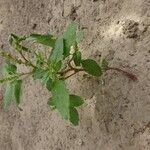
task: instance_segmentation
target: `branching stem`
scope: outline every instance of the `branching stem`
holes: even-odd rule
[[[20,59],[16,58],[16,57],[11,55],[10,53],[6,52],[5,52],[2,50],[0,50],[0,55],[5,58],[9,60],[19,64],[23,64],[27,66],[30,66],[35,67],[32,63],[25,58],[22,53],[20,53],[23,58],[25,61],[25,62]]]
[[[27,64],[33,67],[34,68],[35,68],[37,67],[33,65],[32,62],[27,59],[26,58],[20,50],[19,52],[20,54],[23,59],[25,60],[26,64]]]
[[[0,51],[0,55],[5,58],[9,60],[13,61],[19,64],[27,64],[25,63],[19,59],[18,59],[10,54],[10,53],[5,52],[1,50]]]
[[[74,69],[71,64],[71,63],[73,59],[73,57],[69,60],[68,65],[71,69]]]
[[[73,60],[73,58],[71,58],[68,62],[68,64],[69,68],[63,71],[59,72],[60,75],[63,76],[69,72],[74,71],[74,73],[73,74],[68,76],[67,78],[68,78],[73,75],[77,73],[77,72],[84,71],[84,69],[82,69],[74,68],[71,64],[71,63]]]
[[[65,80],[79,72],[84,71],[84,69],[77,69],[79,70],[74,70],[74,73],[70,74],[70,75],[63,78],[61,78]]]
[[[26,73],[20,73],[8,76],[4,78],[2,78],[0,79],[0,83],[7,82],[5,81],[10,81],[16,78],[26,75],[31,75],[32,73],[33,72],[28,72]]]

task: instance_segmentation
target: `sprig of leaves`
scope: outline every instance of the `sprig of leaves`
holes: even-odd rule
[[[11,59],[5,57],[9,62],[6,63],[4,67],[4,74],[6,77],[1,79],[2,82],[8,81],[7,82],[6,90],[4,96],[4,107],[6,108],[10,105],[13,100],[15,100],[18,107],[19,107],[21,94],[22,76],[29,74],[27,73],[18,73],[16,64],[25,65],[29,70],[30,75],[36,80],[41,80],[48,90],[52,95],[48,101],[48,105],[52,108],[57,109],[60,114],[64,119],[69,120],[75,125],[78,125],[79,120],[79,116],[77,110],[77,108],[83,104],[84,102],[82,98],[76,95],[70,94],[69,90],[66,87],[64,80],[79,72],[84,71],[91,75],[96,76],[102,76],[103,71],[100,65],[98,65],[96,61],[89,59],[83,59],[81,53],[79,49],[78,44],[83,38],[83,31],[78,31],[76,23],[72,22],[72,23],[68,25],[65,31],[62,36],[56,38],[52,35],[48,34],[36,34],[34,33],[28,36],[24,36],[20,37],[12,33],[9,40],[11,46],[20,54],[21,58],[17,58],[10,54],[9,55]],[[39,52],[35,51],[31,51],[30,48],[25,47],[23,44],[24,41],[30,41],[50,47],[49,55],[48,59]],[[25,56],[27,52],[29,56],[27,59]],[[35,56],[31,56],[32,53]]]
[[[6,77],[2,79],[1,78],[1,83],[6,82],[4,81],[8,81],[6,86],[6,90],[4,96],[4,108],[7,109],[10,104],[12,100],[15,100],[18,107],[20,103],[21,91],[22,80],[17,79],[20,78],[18,77],[23,75],[19,75],[15,72],[17,72],[17,67],[13,64],[9,62],[7,62],[4,66],[3,73],[4,71],[4,75],[8,76]]]
[[[50,108],[57,109],[63,119],[70,120],[71,124],[78,125],[79,117],[77,109],[84,103],[83,99],[79,96],[71,94],[70,93],[65,84],[65,80],[75,74],[83,71],[90,75],[97,77],[102,76],[104,72],[105,72],[109,69],[107,60],[103,58],[99,65],[95,60],[83,58],[79,48],[78,43],[82,41],[84,36],[83,31],[78,31],[77,24],[73,22],[68,25],[64,33],[60,37],[56,37],[50,34],[36,34],[34,33],[30,35],[20,37],[12,33],[9,39],[10,44],[14,50],[20,54],[20,58],[14,57],[13,55],[2,50],[0,51],[0,55],[6,59],[6,63],[3,70],[4,78],[3,76],[0,80],[1,83],[7,82],[4,98],[4,108],[8,108],[11,103],[14,100],[19,108],[21,94],[22,92],[21,88],[22,84],[23,76],[27,77],[28,75],[32,76],[34,80],[41,80],[51,94],[52,96],[48,99],[48,104]],[[24,46],[24,41],[28,42],[31,41],[37,43],[35,44],[40,44],[48,46],[49,50],[48,54],[44,55],[37,50],[32,50]],[[23,65],[28,68],[29,72],[20,73],[17,68],[17,65]]]

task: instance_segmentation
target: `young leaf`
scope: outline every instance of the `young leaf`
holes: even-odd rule
[[[50,99],[49,97],[48,102],[47,104],[51,107],[56,108],[56,106],[55,102],[51,97]]]
[[[10,39],[9,37],[9,42],[12,47],[13,47],[18,51],[24,51],[29,52],[31,51],[27,48],[21,45],[21,42],[27,38],[25,37],[18,37],[17,35],[11,34]]]
[[[108,67],[108,61],[106,59],[102,59],[101,63],[101,67],[103,71],[106,71]]]
[[[11,75],[15,73],[16,73],[17,67],[13,64],[9,62],[6,62],[3,69],[4,74]]]
[[[77,33],[76,38],[76,42],[79,43],[83,40],[84,36],[84,32],[82,31],[78,32]]]
[[[70,108],[70,119],[69,119],[72,124],[76,126],[77,125],[78,125],[79,120],[79,116],[77,111],[76,108],[72,108],[74,107]]]
[[[49,79],[46,84],[46,87],[50,92],[52,89],[53,82],[52,79],[49,78]]]
[[[50,74],[49,70],[47,70],[43,73],[43,77],[41,78],[44,85],[46,85],[48,81],[49,79],[50,81]]]
[[[102,75],[102,71],[100,66],[96,63],[97,62],[91,59],[87,59],[82,61],[82,65],[85,71],[91,75],[96,76],[101,76]]]
[[[40,52],[38,53],[34,53],[34,57],[33,55],[35,63],[37,67],[41,67],[42,66],[44,62],[44,58]]]
[[[20,103],[21,91],[22,80],[18,80],[14,81],[14,94],[17,105],[21,104]]]
[[[10,105],[13,99],[16,100],[17,105],[21,104],[20,103],[21,90],[21,86],[22,82],[21,80],[15,80],[13,81],[8,84],[7,84],[4,96],[4,102],[3,100],[4,104],[4,108],[7,109]]]
[[[48,34],[32,34],[26,39],[29,40],[42,44],[47,46],[54,47],[56,39],[52,36],[54,35]]]
[[[58,38],[56,41],[54,49],[53,49],[48,61],[54,63],[56,63],[62,60],[63,58],[63,53],[64,47],[63,38]]]
[[[63,35],[64,40],[65,44],[64,52],[64,56],[68,56],[69,55],[71,46],[74,46],[76,42],[76,36],[77,24],[73,22],[70,24],[69,24],[67,28],[66,29],[66,30]]]
[[[55,72],[51,72],[49,69],[45,70],[41,68],[36,68],[35,70],[34,68],[33,77],[35,79],[41,79],[43,84],[46,85],[48,81],[49,81],[55,78]]]
[[[54,64],[53,65],[54,70],[57,72],[60,70],[62,66],[62,62],[60,60],[58,63]]]
[[[77,107],[81,106],[84,102],[82,98],[76,95],[70,95],[70,106],[73,107]]]
[[[80,66],[81,62],[81,52],[79,51],[75,51],[75,53],[73,55],[73,59],[76,66]]]
[[[67,89],[66,88],[64,81],[58,80],[56,80],[53,84],[51,91],[52,93],[52,97],[53,95],[52,99],[53,99],[57,109],[64,119],[69,119],[70,117],[70,106],[69,93]]]
[[[14,82],[9,82],[11,83],[7,84],[6,89],[4,95],[3,101],[4,105],[4,109],[7,109],[10,105],[12,101],[12,100],[14,97]]]
[[[40,68],[36,68],[35,70],[34,68],[33,74],[33,78],[36,79],[42,79],[43,75],[45,74],[45,70],[44,70]]]
[[[26,39],[25,35],[24,37],[20,37],[14,34],[11,34],[9,38],[9,43],[12,45],[13,42],[18,42],[19,43],[25,40]]]
[[[2,83],[14,80],[14,79],[18,77],[15,75],[10,75],[2,78],[0,78],[0,83]]]

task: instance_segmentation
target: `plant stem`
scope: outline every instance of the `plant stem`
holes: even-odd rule
[[[71,63],[73,59],[72,57],[68,62],[69,69],[67,69],[58,73],[61,75],[62,75],[66,74],[71,71],[77,72],[80,71],[84,71],[84,69],[82,69],[74,68],[71,64]]]
[[[70,77],[76,74],[78,72],[75,72],[66,77],[62,78],[63,79],[65,80]]]
[[[61,78],[62,79],[66,80],[68,78],[74,75],[79,72],[84,71],[84,69],[79,69],[74,68],[74,70],[71,70],[75,72],[73,73],[68,76]]]
[[[19,51],[20,54],[25,61],[28,62],[28,61],[25,57],[21,51]]]
[[[130,79],[134,81],[137,81],[138,80],[137,76],[133,74],[123,70],[119,68],[113,67],[108,67],[107,70],[114,70],[122,73]]]
[[[19,64],[25,64],[25,63],[11,55],[12,54],[2,51],[0,51],[0,55],[5,58],[9,60],[13,61]]]
[[[73,68],[72,66],[71,63],[73,59],[73,57],[69,60],[68,65],[72,70]]]
[[[31,63],[32,62],[27,59],[26,58],[20,50],[19,52],[21,56],[25,61],[26,63],[35,68],[37,66],[35,66]]]
[[[68,64],[66,64],[70,67],[69,68],[63,71],[62,71],[58,73],[62,76],[66,76],[64,75],[71,71],[73,71],[75,72],[65,77],[61,77],[60,79],[64,79],[64,80],[72,76],[81,71],[84,71],[84,69],[82,69],[74,68],[71,64],[71,63],[73,59],[73,56],[68,62]]]
[[[27,59],[24,63],[22,60],[15,57],[10,54],[10,53],[2,51],[1,49],[0,51],[0,55],[5,58],[11,61],[15,61],[14,62],[19,64],[23,64],[27,66],[30,66],[35,67],[33,64],[29,63],[29,61]],[[22,54],[21,56],[23,56]],[[28,61],[28,62],[27,62],[27,61]]]
[[[71,71],[77,72],[82,71],[84,71],[84,69],[71,68],[68,69],[58,73],[61,75],[64,75]]]
[[[61,75],[63,75],[71,71],[73,71],[72,67],[71,69],[70,67],[69,69],[67,69],[58,73]]]
[[[18,77],[25,76],[23,75],[28,75],[32,74],[32,72],[29,72],[25,73],[20,73],[12,75],[9,76],[4,78],[0,79],[0,83],[7,82],[5,81],[10,81]]]
[[[14,80],[12,79],[16,78],[16,76],[11,76],[3,78],[0,79],[0,83],[3,83],[7,81]]]
[[[28,72],[24,73],[20,73],[16,74],[20,77],[21,76],[27,75],[30,75],[34,72]]]

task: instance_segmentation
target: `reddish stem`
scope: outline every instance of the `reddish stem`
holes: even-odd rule
[[[84,71],[84,69],[79,69],[73,68],[72,71],[75,71],[73,73],[65,77],[62,77],[63,80],[64,78],[64,80],[74,75],[79,72]]]
[[[108,67],[107,70],[115,70],[122,73],[130,79],[134,81],[137,81],[138,80],[137,76],[133,74],[123,70],[119,68],[113,67]]]
[[[35,66],[27,59],[26,58],[21,51],[19,52],[21,56],[26,62],[26,63],[30,63],[28,64],[35,68],[37,66]]]
[[[72,67],[71,69],[70,67],[69,69],[59,72],[60,75],[63,75],[71,71],[73,71]]]
[[[74,58],[71,58],[68,63],[68,65],[72,70],[73,68],[71,64],[71,63],[73,59]]]

